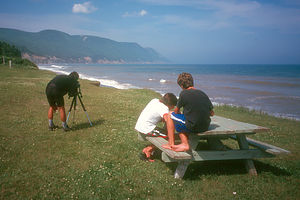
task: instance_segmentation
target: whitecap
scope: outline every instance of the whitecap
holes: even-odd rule
[[[38,68],[42,70],[46,70],[54,72],[60,74],[64,74],[68,75],[70,72],[63,71],[56,68],[50,68],[47,66],[38,66]]]
[[[51,65],[52,68],[57,68],[61,69],[65,67],[63,66],[55,65]]]
[[[133,84],[125,83],[120,83],[114,80],[99,78],[92,77],[84,74],[79,74],[81,79],[86,79],[92,81],[96,81],[100,82],[100,85],[103,86],[111,87],[119,89],[123,89],[138,88],[138,87],[131,85]]]
[[[85,74],[79,73],[79,77],[82,79],[84,79],[92,81],[96,81],[100,82],[101,86],[114,87],[112,88],[123,89],[138,88],[140,88],[128,83],[120,83],[114,80],[107,79],[103,78],[97,78],[90,76],[89,76]],[[71,73],[69,72],[60,70],[56,68],[52,68],[49,66],[38,66],[38,68],[42,70],[46,70],[54,72],[59,74],[63,74],[67,75]]]

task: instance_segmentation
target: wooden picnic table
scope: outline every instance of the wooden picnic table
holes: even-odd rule
[[[166,139],[159,137],[153,137],[149,136],[143,137],[139,136],[139,140],[148,140],[154,145],[162,151],[162,160],[165,162],[177,162],[178,164],[175,174],[175,178],[183,178],[189,164],[193,161],[223,160],[229,160],[240,159],[245,160],[245,166],[249,174],[254,175],[258,175],[252,159],[255,158],[262,158],[273,157],[279,154],[286,154],[291,152],[284,149],[265,143],[248,138],[245,136],[252,134],[269,131],[269,129],[264,127],[229,119],[218,116],[211,117],[212,120],[208,131],[196,134],[190,135],[189,138],[190,150],[187,152],[177,152],[167,149],[161,147],[168,142]],[[221,140],[230,138],[238,142],[239,149],[229,149],[224,146]],[[206,139],[211,150],[195,150],[202,139]],[[253,146],[255,148],[249,148],[249,145]]]

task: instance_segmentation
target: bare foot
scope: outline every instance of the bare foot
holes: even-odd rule
[[[143,149],[143,153],[145,154],[147,158],[150,158],[152,152],[152,148],[148,146],[149,147],[147,147]]]
[[[162,146],[163,148],[172,150],[171,145],[169,144],[163,144]]]
[[[178,145],[172,145],[171,148],[173,151],[180,152],[188,151],[189,150],[189,146],[188,145],[180,144]]]

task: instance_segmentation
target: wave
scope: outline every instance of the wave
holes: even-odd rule
[[[286,118],[300,121],[299,114],[294,114],[298,112],[292,112],[288,113],[275,110],[271,110],[267,108],[263,108],[266,100],[282,100],[291,102],[294,106],[296,101],[298,106],[298,102],[300,97],[295,95],[289,95],[285,96],[279,95],[273,95],[265,96],[260,93],[260,95],[253,97],[248,98],[248,103],[244,102],[240,103],[234,98],[226,97],[220,94],[210,98],[214,106],[220,106],[225,105],[233,107],[244,107],[250,110],[255,110],[263,113],[264,112],[277,117]],[[105,76],[97,77],[97,73],[90,75],[86,74],[83,68],[85,73],[79,73],[81,79],[86,79],[88,80],[100,82],[101,86],[111,87],[119,89],[144,88],[148,88],[157,92],[163,95],[166,93],[166,87],[168,90],[168,92],[172,92],[177,95],[177,90],[174,90],[173,86],[173,82],[168,78],[164,79],[151,77],[145,79],[145,81],[153,82],[147,86],[140,86],[140,87],[127,83],[121,83],[116,80],[111,80],[109,76]],[[73,71],[71,67],[67,66],[51,65],[45,65],[43,66],[39,66],[38,65],[39,69],[51,71],[61,74],[68,74]],[[169,87],[165,85],[171,83]],[[270,104],[270,102],[267,103]]]
[[[127,83],[120,83],[114,80],[100,78],[96,78],[85,74],[79,74],[81,79],[84,79],[92,81],[96,81],[100,82],[100,85],[103,86],[111,87],[119,89],[124,89],[139,88],[131,84]]]
[[[51,65],[52,68],[56,68],[63,69],[65,67],[63,66],[55,65]]]
[[[298,101],[300,100],[300,96],[282,96],[278,95],[276,96],[260,96],[252,98],[251,101],[262,100],[275,99],[279,99],[284,100],[289,99]]]
[[[128,83],[120,83],[114,80],[100,78],[96,78],[92,76],[87,75],[82,73],[79,73],[79,77],[82,79],[84,79],[92,81],[96,81],[100,82],[100,85],[103,86],[111,87],[119,89],[123,89],[140,88]],[[62,69],[65,67],[61,66],[57,66],[53,68],[52,67],[53,65],[49,66],[38,66],[38,68],[42,70],[46,70],[54,72],[59,74],[63,74],[67,75],[71,72],[64,71],[58,69]]]
[[[47,66],[38,66],[38,68],[42,70],[46,70],[61,74],[66,74],[66,75],[70,73],[70,72],[65,71],[61,70],[59,70],[56,68],[50,68]]]

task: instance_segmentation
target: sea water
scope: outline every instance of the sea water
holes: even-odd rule
[[[215,105],[224,104],[234,106],[240,106],[256,110],[280,117],[295,119],[300,121],[300,65],[202,65],[172,64],[162,65],[158,64],[154,65],[138,64],[116,65],[92,64],[62,64],[60,65],[39,65],[39,68],[60,73],[68,74],[73,71],[76,71],[80,74],[80,78],[98,81],[104,86],[112,87],[120,89],[139,88],[148,88],[163,94],[168,92],[172,92],[178,97],[181,90],[177,83],[178,74],[182,72],[188,72],[192,74],[195,82],[195,87],[204,91]]]

